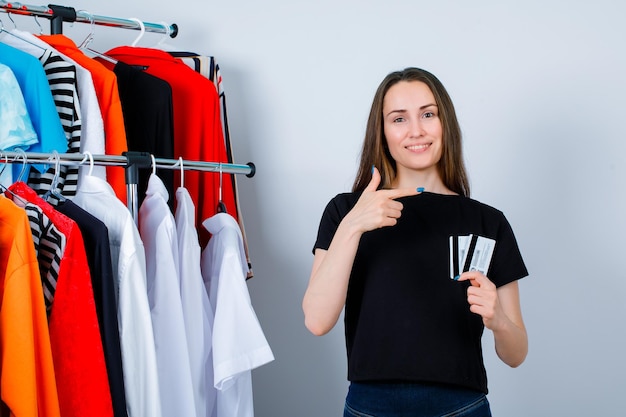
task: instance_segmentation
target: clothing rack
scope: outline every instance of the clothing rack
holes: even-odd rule
[[[128,19],[96,15],[93,15],[86,11],[58,5],[39,6],[22,4],[17,2],[9,2],[2,0],[0,3],[0,11],[8,13],[46,18],[50,20],[51,34],[61,34],[62,30],[63,22],[77,22],[95,24],[120,28],[140,30],[150,32],[167,34],[172,38],[176,37],[178,33],[178,25],[174,24],[143,22],[137,19]]]
[[[254,163],[240,164],[183,160],[182,158],[176,159],[157,158],[147,152],[124,152],[122,156],[112,155],[96,155],[76,153],[41,153],[4,151],[0,150],[0,164],[15,163],[25,164],[29,163],[54,164],[76,166],[89,166],[93,165],[106,166],[119,166],[125,168],[128,201],[127,205],[137,223],[138,205],[137,193],[138,175],[138,169],[153,169],[190,170],[210,172],[215,172],[220,174],[245,174],[249,179],[255,175],[256,169]]]

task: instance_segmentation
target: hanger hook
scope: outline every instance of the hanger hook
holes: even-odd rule
[[[222,199],[222,185],[223,177],[222,164],[220,161],[219,166],[219,184],[218,199],[221,203]]]
[[[160,24],[163,25],[164,30],[164,34],[159,40],[156,44],[155,47],[160,47],[164,42],[165,44],[166,39],[170,38],[171,32],[171,26],[164,21],[161,21]]]
[[[25,151],[24,150],[20,148],[16,148],[15,151],[20,154],[19,155],[22,159],[23,163],[22,168],[17,179],[17,181],[23,181],[23,178],[26,171],[28,158]],[[15,160],[17,161],[18,160],[18,156],[16,154]]]
[[[0,150],[0,155],[4,155],[4,162],[2,167],[0,170],[0,177],[1,177],[9,163],[8,160],[8,155],[5,153],[1,151]]]
[[[137,37],[131,44],[131,46],[135,47],[139,41],[143,36],[145,33],[145,27],[144,22],[136,18],[131,18],[128,20],[131,20],[137,23],[140,28],[140,33]]]
[[[84,156],[81,162],[80,163],[81,165],[85,163],[88,159],[89,161],[89,167],[88,176],[92,176],[94,165],[94,161],[92,153],[89,151],[84,151]]]
[[[85,48],[93,41],[95,32],[95,20],[93,14],[84,10],[79,11],[83,13],[89,18],[90,24],[90,31],[86,38],[83,40],[79,46],[79,49],[83,49]]]
[[[9,19],[13,24],[14,25],[14,29],[17,29],[17,26],[11,15],[11,13],[7,13],[7,15]]]
[[[35,22],[39,28],[39,35],[43,35],[43,29],[39,21],[38,22],[38,17],[37,15],[33,15]]]
[[[150,154],[151,159],[152,163],[152,174],[155,175],[156,175],[156,162],[155,158],[153,154]]]
[[[52,188],[50,189],[54,191],[57,187],[60,173],[60,157],[59,152],[55,150],[54,149],[53,154],[55,161],[55,171],[51,187]]]
[[[180,183],[181,183],[180,187],[184,187],[184,171],[183,160],[182,155],[180,158],[179,156],[180,172],[181,177]]]

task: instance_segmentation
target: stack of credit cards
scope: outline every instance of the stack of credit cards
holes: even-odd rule
[[[457,281],[461,273],[469,271],[478,271],[487,276],[496,241],[492,239],[473,234],[463,236],[450,236],[449,240],[450,262],[450,278]]]

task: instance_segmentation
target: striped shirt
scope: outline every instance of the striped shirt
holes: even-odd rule
[[[75,65],[65,61],[58,53],[51,49],[47,49],[39,59],[43,66],[68,143],[68,153],[76,153],[80,152],[82,124],[80,114],[80,108],[77,88],[76,69]],[[61,166],[57,178],[57,188],[64,197],[69,198],[73,197],[76,193],[78,181],[78,166]],[[55,176],[55,169],[52,165],[43,173],[31,168],[28,179],[28,183],[40,196],[50,190]],[[57,199],[51,198],[49,203],[56,205]]]
[[[66,236],[58,230],[39,206],[31,203],[26,203],[23,207],[27,214],[29,221],[36,253],[38,261],[47,313],[50,314],[54,298],[58,276],[60,264],[66,245]],[[24,203],[17,198],[13,201],[20,206]]]

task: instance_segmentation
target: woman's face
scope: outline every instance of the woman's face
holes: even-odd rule
[[[436,171],[436,166],[441,157],[443,144],[442,131],[442,125],[434,96],[428,86],[422,82],[416,81],[400,81],[388,89],[383,101],[383,122],[384,132],[389,150],[396,163],[398,177],[417,172]]]

